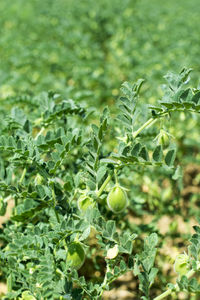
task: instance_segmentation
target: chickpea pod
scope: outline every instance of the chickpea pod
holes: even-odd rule
[[[80,269],[83,264],[85,260],[85,252],[82,246],[79,242],[72,242],[66,247],[67,253],[67,263],[69,263],[70,267],[77,270]]]
[[[110,210],[114,212],[115,213],[119,213],[123,212],[126,208],[128,204],[128,201],[126,191],[121,187],[118,184],[114,186],[109,193],[107,199],[107,204]]]

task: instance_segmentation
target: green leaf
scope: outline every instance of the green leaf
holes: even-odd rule
[[[162,146],[160,145],[158,145],[155,149],[153,153],[153,158],[156,162],[160,162],[162,159],[163,155]]]
[[[106,166],[102,166],[98,169],[97,173],[96,178],[97,176],[97,181],[98,183],[102,180],[105,175],[107,171],[107,167]]]
[[[183,177],[183,174],[182,169],[180,165],[178,165],[173,176],[172,177],[173,180],[177,180]]]
[[[150,160],[149,159],[148,151],[147,150],[145,146],[141,148],[143,149],[140,150],[139,156],[141,157],[146,161]]]
[[[176,149],[172,149],[168,151],[165,157],[165,161],[168,166],[171,167],[174,163],[176,155]]]

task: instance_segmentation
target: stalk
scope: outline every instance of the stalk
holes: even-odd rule
[[[108,175],[106,179],[100,188],[97,193],[97,196],[100,197],[100,196],[109,182],[110,182],[111,178],[111,175]]]
[[[117,174],[117,170],[115,168],[114,172],[116,185],[119,185]]]
[[[101,287],[101,291],[99,295],[100,298],[98,299],[101,299],[101,295],[102,296],[107,284],[107,274],[110,270],[109,262],[108,264],[107,262],[106,271],[106,275],[105,273],[104,281],[102,283]]]
[[[154,300],[159,300],[163,299],[169,295],[173,292],[174,292],[174,290],[169,289],[168,288],[165,292],[158,296],[153,299]],[[188,279],[194,275],[196,271],[192,270],[191,270],[185,275]],[[175,291],[177,291],[178,291],[178,284],[175,284]],[[200,267],[200,262],[197,267],[198,270]]]
[[[56,205],[56,199],[54,187],[52,189],[52,193],[54,205],[54,210],[56,218],[58,223],[60,223],[60,220],[58,212],[57,212],[55,207]]]
[[[140,132],[146,128],[151,126],[155,123],[156,123],[159,118],[159,117],[155,117],[154,119],[153,117],[151,118],[138,129],[137,131],[133,132],[133,137],[136,138],[140,133]],[[166,113],[161,114],[160,117],[163,117],[164,116],[168,114],[169,113],[164,112]]]
[[[21,184],[26,174],[27,170],[28,169],[24,168],[23,172],[19,181],[20,185]]]
[[[38,133],[35,138],[36,141],[39,136],[40,135],[44,132],[45,128],[43,126],[40,131]]]

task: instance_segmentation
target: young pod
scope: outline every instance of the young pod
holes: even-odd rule
[[[76,269],[76,270],[80,269],[83,264],[85,260],[85,252],[82,246],[79,242],[72,242],[66,247],[67,253],[67,262],[72,269]]]
[[[95,205],[95,204],[94,200],[90,197],[86,195],[83,195],[79,197],[78,202],[78,206],[79,210],[83,213],[90,207],[94,207]]]
[[[126,192],[123,188],[118,185],[117,185],[113,187],[109,193],[107,199],[107,204],[110,210],[114,212],[115,213],[119,213],[123,212],[126,208],[128,204],[128,201]]]
[[[35,297],[31,295],[29,291],[24,291],[22,294],[22,298],[19,299],[24,300],[36,300],[36,298]]]
[[[189,265],[189,257],[188,255],[184,253],[185,254],[181,254],[177,255],[176,260],[175,258],[174,268],[175,272],[181,276],[186,275],[186,273],[190,270]]]

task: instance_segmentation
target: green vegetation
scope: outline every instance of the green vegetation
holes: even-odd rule
[[[200,68],[199,64],[200,42],[200,7],[197,0],[175,2],[171,0],[162,3],[157,0],[112,0],[108,1],[36,0],[0,0],[0,117],[0,214],[2,218],[0,232],[0,279],[8,291],[1,295],[3,300],[14,299],[59,300],[63,299],[84,300],[111,299],[109,291],[118,299],[150,300],[171,299],[197,300],[200,296],[199,272],[200,268],[200,119]],[[122,299],[122,289],[126,296]]]
[[[0,24],[0,54],[1,58],[0,65],[1,74],[0,78],[1,92],[2,96],[17,94],[21,95],[22,92],[35,93],[52,89],[60,92],[65,96],[69,96],[76,100],[89,99],[94,104],[107,101],[111,103],[118,94],[121,83],[126,80],[134,81],[143,76],[147,81],[144,92],[146,96],[154,99],[161,94],[159,88],[162,76],[170,70],[178,73],[183,66],[194,67],[194,80],[198,80],[199,64],[198,56],[200,49],[199,39],[200,33],[200,22],[199,18],[200,10],[198,0],[175,2],[171,0],[161,3],[157,0],[149,1],[145,0],[135,1],[127,0],[123,1],[117,0],[113,1],[101,0],[97,2],[90,0],[83,1],[61,0],[54,1],[48,0],[41,1],[37,0],[25,1],[26,0],[9,1],[2,0],[0,4],[1,15]]]

